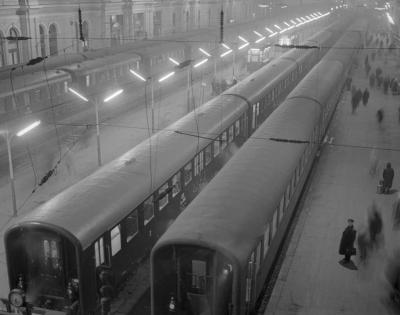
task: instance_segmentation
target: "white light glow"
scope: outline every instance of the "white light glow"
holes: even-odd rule
[[[271,38],[277,35],[279,33],[275,32],[271,34],[267,37]]]
[[[178,66],[180,63],[174,59],[170,57],[169,56],[169,60],[173,63]]]
[[[257,43],[258,43],[266,39],[266,37],[264,36],[260,38],[256,41],[254,42]]]
[[[117,91],[112,94],[103,100],[105,101],[103,102],[107,102],[111,100],[122,93],[123,91],[123,89],[121,89]]]
[[[294,20],[290,20],[291,23],[295,25],[297,25],[297,24]]]
[[[128,70],[134,75],[141,80],[145,82],[146,80],[143,76],[131,69]]]
[[[242,45],[238,48],[240,50],[248,46],[250,44],[248,42]]]
[[[162,82],[175,74],[175,72],[171,72],[166,75],[162,77],[158,80],[158,82]]]
[[[85,97],[75,90],[71,88],[68,88],[68,90],[80,98],[86,102],[90,101]]]
[[[287,31],[289,29],[286,28],[282,30],[278,33],[281,34]]]
[[[389,23],[394,25],[395,24],[393,19],[387,11],[386,13],[387,17],[389,21]]]
[[[260,4],[257,6],[261,8],[265,8],[270,7],[268,5],[264,4]]]
[[[203,60],[199,62],[194,65],[194,68],[196,68],[200,66],[208,61],[208,58],[204,59]]]
[[[220,55],[221,58],[224,57],[232,52],[231,48],[230,50],[229,50],[225,52]]]
[[[270,28],[266,27],[265,29],[271,34],[274,33]]]
[[[279,30],[283,29],[282,28],[275,24],[274,27],[275,27]]]
[[[290,27],[291,25],[289,23],[285,22],[283,22],[286,26]]]
[[[303,22],[300,18],[296,18],[297,21],[301,23],[303,23]]]
[[[201,48],[199,48],[200,53],[201,52],[208,57],[211,57],[211,53],[210,55],[208,52]]]
[[[222,43],[222,46],[229,50],[231,49],[229,46],[224,43]]]
[[[37,121],[36,121],[30,125],[21,130],[16,134],[18,137],[22,136],[28,132],[35,128],[39,125],[40,125],[41,121],[39,120]]]
[[[260,32],[254,31],[253,30],[254,34],[255,34],[260,37],[262,37],[262,34],[258,33]]]
[[[238,38],[246,43],[248,43],[248,40],[241,36],[238,36]]]

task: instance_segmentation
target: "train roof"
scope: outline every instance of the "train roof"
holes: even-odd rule
[[[190,113],[165,129],[157,133],[120,157],[107,164],[91,175],[62,192],[20,219],[15,226],[10,229],[32,224],[46,226],[65,234],[72,235],[74,243],[79,243],[85,249],[107,230],[111,228],[117,224],[134,209],[142,203],[152,192],[163,184],[193,158],[195,152],[204,148],[211,140],[203,138],[197,138],[197,127],[201,135],[216,136],[240,117],[248,107],[247,103],[241,99],[233,96],[223,95],[208,102],[194,112]],[[152,166],[153,181],[151,186],[149,166]],[[175,132],[177,131],[195,136],[189,136]],[[152,152],[150,157],[149,151],[150,147]]]
[[[301,104],[296,100],[289,100],[277,108],[217,175],[203,190],[167,230],[154,247],[154,252],[165,246],[176,245],[191,245],[211,248],[221,252],[225,255],[234,259],[240,264],[245,264],[251,251],[262,236],[270,219],[279,203],[281,197],[284,193],[302,154],[305,148],[305,144],[291,144],[269,140],[271,137],[308,140],[320,114],[320,108],[315,102],[307,100],[301,100]]]
[[[42,87],[43,85],[47,86],[47,81],[53,83],[59,81],[64,81],[69,80],[70,77],[69,74],[61,70],[46,70],[48,71],[34,72],[29,72],[25,74],[21,74],[17,76],[12,75],[12,82],[10,77],[10,73],[7,78],[0,80],[0,97],[4,97],[4,95],[10,95],[14,92],[15,93],[19,92],[22,90],[30,90],[36,88]]]

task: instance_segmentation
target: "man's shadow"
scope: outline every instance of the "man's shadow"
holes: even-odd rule
[[[340,259],[339,264],[342,266],[350,270],[358,270],[357,266],[356,266],[352,260],[351,260],[348,262],[344,261],[344,260],[345,259],[341,260]]]

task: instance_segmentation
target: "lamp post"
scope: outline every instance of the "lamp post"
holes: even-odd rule
[[[8,158],[9,170],[10,182],[12,195],[13,215],[15,218],[18,214],[16,200],[15,184],[14,179],[14,175],[12,159],[11,144],[11,142],[14,136],[14,134],[10,134],[8,127],[6,130],[1,133],[5,136],[6,143],[7,147]],[[38,120],[17,132],[15,135],[19,137],[20,137],[29,132],[33,129],[37,127],[41,122]]]
[[[95,106],[96,127],[97,150],[98,162],[98,166],[102,166],[101,149],[100,135],[99,116],[99,101],[97,97],[92,102]],[[110,101],[123,92],[123,91],[124,90],[120,89],[108,96],[102,101],[106,103]],[[86,102],[89,102],[89,99],[84,96],[77,91],[71,88],[68,88],[70,92],[71,92],[75,95],[81,99]]]

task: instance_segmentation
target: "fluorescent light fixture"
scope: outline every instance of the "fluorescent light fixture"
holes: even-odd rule
[[[286,28],[282,30],[278,33],[281,34],[287,31],[289,29]]]
[[[71,88],[68,88],[68,90],[80,98],[86,102],[90,101],[85,97],[75,90]]]
[[[303,17],[300,18],[305,22],[308,22],[308,20]]]
[[[297,24],[294,20],[290,20],[291,23],[295,25],[297,25]]]
[[[134,75],[141,80],[145,82],[146,80],[143,76],[131,69],[128,70]]]
[[[287,8],[288,6],[287,5],[283,5],[283,6],[280,7],[282,8]]]
[[[320,15],[321,15],[323,14],[319,11],[316,12]]]
[[[208,57],[211,57],[211,53],[210,55],[208,52],[201,48],[199,48],[200,53],[201,52]]]
[[[21,130],[16,134],[18,137],[22,136],[33,129],[39,125],[40,125],[41,121],[39,120],[38,120]]]
[[[267,37],[271,38],[277,35],[279,33],[275,32],[271,34]]]
[[[169,56],[169,60],[173,63],[178,66],[180,63],[174,59],[170,57]]]
[[[231,48],[230,50],[229,50],[225,52],[220,55],[221,58],[224,57],[232,52]]]
[[[238,36],[238,38],[246,43],[248,43],[248,41],[244,38],[242,36]]]
[[[282,22],[287,26],[290,27],[291,25],[286,22]]]
[[[158,81],[161,82],[167,79],[175,74],[175,72],[171,72],[167,74],[159,79]]]
[[[248,46],[250,44],[248,42],[242,45],[238,48],[240,50]]]
[[[301,23],[303,23],[303,22],[300,18],[296,18],[297,21]]]
[[[256,41],[254,42],[257,43],[258,43],[266,39],[266,37],[264,36],[260,38]]]
[[[282,28],[275,24],[274,23],[274,27],[275,27],[279,30],[283,29]]]
[[[112,94],[103,100],[105,101],[103,102],[107,102],[111,100],[122,93],[123,91],[123,89],[121,89],[117,91]]]
[[[255,32],[253,33],[260,37],[264,36],[263,35],[256,31],[252,31]]]
[[[229,50],[231,49],[229,46],[224,43],[222,43],[222,46]]]
[[[194,68],[196,68],[200,66],[208,61],[208,58],[204,59],[194,65]]]
[[[270,28],[266,27],[265,29],[271,34],[274,33]]]
[[[386,13],[387,17],[389,21],[389,23],[394,25],[395,24],[393,19],[387,11]]]
[[[259,4],[258,7],[262,8],[266,8],[270,6],[266,4]]]

